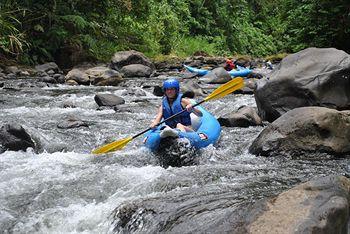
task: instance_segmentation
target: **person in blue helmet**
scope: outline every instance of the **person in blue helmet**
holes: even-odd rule
[[[202,117],[202,112],[198,109],[194,107],[191,103],[189,99],[183,97],[183,94],[179,92],[180,88],[179,82],[175,79],[169,79],[163,82],[163,87],[164,95],[162,101],[162,103],[158,110],[158,112],[155,118],[152,122],[150,126],[152,128],[156,127],[158,123],[162,120],[162,118],[166,119],[175,114],[185,109],[187,110],[186,112],[165,122],[167,126],[173,129],[175,128],[180,130],[184,132],[188,131],[192,131],[190,114],[191,112],[198,116]]]

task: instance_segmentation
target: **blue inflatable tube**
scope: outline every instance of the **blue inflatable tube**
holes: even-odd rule
[[[198,149],[203,148],[211,144],[216,143],[220,136],[221,127],[217,119],[202,107],[197,105],[196,109],[197,107],[201,111],[203,115],[200,119],[199,126],[197,130],[193,132],[183,132],[179,131],[178,134],[179,138],[187,138],[190,142],[191,145]],[[160,126],[155,129],[149,131],[145,133],[146,140],[144,145],[152,151],[156,151],[158,149],[161,139],[160,134],[161,130],[160,130],[162,126]],[[204,134],[208,139],[201,139],[199,134]]]
[[[241,76],[239,77],[244,77],[250,74],[252,71],[251,69],[242,67],[238,67],[238,69],[232,69],[232,70],[228,72],[232,77],[236,77]],[[203,76],[211,72],[210,70],[202,69],[195,68],[190,66],[184,65],[185,68],[189,71],[193,73],[197,73],[199,76]]]

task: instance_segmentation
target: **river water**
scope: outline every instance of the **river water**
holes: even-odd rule
[[[155,156],[142,146],[142,137],[137,138],[120,151],[98,156],[93,155],[89,152],[96,147],[104,144],[109,140],[115,140],[134,135],[148,127],[155,114],[161,98],[153,96],[151,88],[145,88],[146,96],[138,97],[124,94],[127,88],[148,85],[160,84],[162,80],[152,79],[127,80],[119,87],[74,86],[58,85],[42,88],[35,87],[34,80],[15,79],[2,81],[5,85],[0,90],[0,124],[17,123],[22,125],[38,144],[39,151],[14,152],[8,151],[0,155],[0,229],[2,233],[127,233],[131,232],[148,233],[165,232],[169,233],[218,232],[229,229],[228,219],[233,219],[240,209],[260,199],[275,195],[297,184],[318,176],[333,174],[348,174],[349,159],[331,160],[293,160],[280,157],[271,158],[257,157],[248,153],[248,147],[264,127],[234,128],[223,128],[221,139],[217,145],[208,147],[200,151],[198,165],[177,168],[173,167],[166,168],[160,167]],[[217,117],[234,110],[243,105],[256,106],[253,95],[229,95],[224,98],[206,103],[202,105]],[[112,93],[123,97],[126,101],[119,112],[107,109],[99,110],[93,96],[98,93]],[[90,126],[71,129],[59,129],[56,124],[69,117],[79,118]],[[120,215],[127,208],[135,210],[128,223]],[[75,107],[64,108],[66,102]]]

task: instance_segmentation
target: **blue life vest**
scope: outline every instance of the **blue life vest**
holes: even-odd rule
[[[182,93],[179,93],[173,103],[171,107],[170,106],[166,96],[164,96],[162,102],[163,114],[163,118],[166,119],[175,114],[180,112],[184,109],[181,104],[182,97]],[[165,122],[168,126],[172,128],[176,128],[177,123],[180,123],[186,126],[192,125],[191,124],[190,112],[186,111],[185,112],[176,117],[173,118]]]

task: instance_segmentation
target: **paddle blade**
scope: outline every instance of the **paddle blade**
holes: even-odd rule
[[[206,96],[205,101],[221,98],[235,91],[244,87],[244,81],[242,77],[237,77],[226,83],[220,86],[215,90],[207,97]]]
[[[124,139],[116,141],[115,141],[111,143],[105,145],[92,151],[93,154],[100,154],[114,151],[119,150],[121,149],[133,139],[132,137],[129,137]]]

